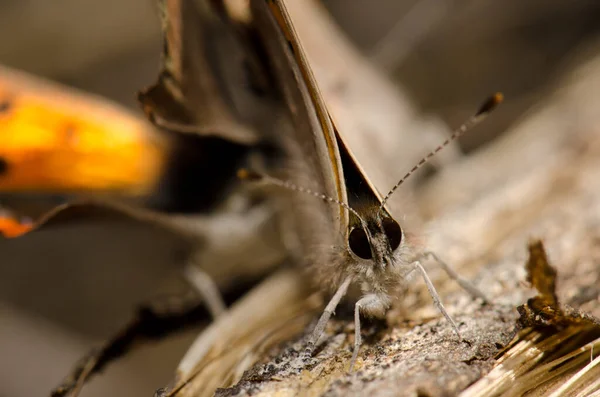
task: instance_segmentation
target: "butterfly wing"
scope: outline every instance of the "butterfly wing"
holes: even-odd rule
[[[277,26],[272,28],[278,37],[280,53],[286,51],[287,67],[293,71],[295,81],[302,93],[303,106],[307,111],[312,121],[312,137],[317,147],[317,153],[321,169],[329,169],[334,182],[335,194],[327,190],[328,195],[346,203],[367,217],[377,212],[381,204],[381,196],[371,183],[349,148],[338,131],[328,110],[308,61],[283,0],[257,0],[252,2],[256,14],[266,14],[266,7],[271,14],[264,19],[270,19],[271,25],[275,22]],[[338,208],[335,212],[341,212],[341,230],[347,238],[348,229],[357,226],[359,222],[353,215],[349,215],[342,208]]]
[[[237,31],[237,24],[225,10],[223,2],[215,1],[159,0],[159,5],[164,35],[162,61],[162,69],[157,83],[140,93],[139,98],[146,113],[157,125],[173,132],[220,138],[243,145],[254,145],[263,138],[253,127],[268,115],[269,109],[263,101],[257,100],[252,90],[247,89],[247,70],[256,64],[253,51]]]
[[[290,24],[282,20],[287,14],[277,13],[277,4],[268,5],[264,0],[250,1],[253,19],[252,26],[255,28],[266,53],[267,67],[271,72],[284,103],[283,112],[287,118],[288,127],[279,134],[278,140],[285,153],[286,166],[292,170],[281,176],[301,186],[315,190],[341,202],[347,202],[341,163],[338,148],[329,117],[324,106],[314,105],[319,98],[313,78],[299,67],[294,50],[299,45],[295,35]],[[338,244],[342,241],[332,241],[335,237],[343,235],[348,217],[347,211],[337,204],[322,202],[312,197],[296,192],[290,192],[289,197],[292,208],[289,212],[301,254],[305,257],[308,248],[318,243],[325,245]]]

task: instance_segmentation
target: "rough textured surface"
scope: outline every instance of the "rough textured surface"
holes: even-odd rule
[[[409,394],[418,392],[438,395],[442,392],[461,390],[491,368],[493,363],[490,359],[512,338],[515,318],[514,310],[510,307],[488,307],[477,309],[468,316],[456,316],[467,342],[457,340],[451,329],[441,320],[413,326],[409,323],[401,327],[391,328],[371,325],[366,331],[367,346],[362,350],[355,374],[348,373],[348,365],[352,353],[348,338],[350,321],[334,321],[329,328],[329,335],[320,351],[306,367],[298,368],[298,353],[303,351],[303,340],[286,349],[266,364],[254,368],[245,374],[238,387],[217,391],[216,396],[252,395],[257,390],[263,395],[279,394],[284,395],[296,395],[304,391],[309,395],[345,396],[349,394],[378,395],[395,395],[399,389]]]

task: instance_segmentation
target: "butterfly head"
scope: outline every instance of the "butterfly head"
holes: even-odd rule
[[[379,212],[374,216],[368,217],[358,225],[351,228],[348,237],[348,246],[351,253],[357,257],[364,260],[372,260],[375,265],[384,269],[393,265],[394,257],[393,253],[400,246],[403,236],[402,230],[399,224],[391,217],[384,216]]]

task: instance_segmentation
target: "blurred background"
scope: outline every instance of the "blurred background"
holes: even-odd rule
[[[600,4],[593,0],[577,0],[566,4],[559,0],[510,1],[506,2],[463,0],[420,0],[374,0],[368,3],[357,0],[323,0],[324,4],[345,32],[363,53],[374,61],[404,87],[422,108],[439,114],[453,126],[459,123],[460,110],[465,108],[469,111],[491,92],[502,90],[510,100],[503,107],[493,126],[489,123],[481,128],[497,132],[502,130],[542,96],[562,74],[587,57],[594,56],[598,46]],[[137,111],[135,92],[153,82],[156,76],[161,47],[160,34],[154,2],[150,0],[128,1],[108,0],[104,2],[61,0],[54,2],[5,0],[0,7],[0,60],[5,64],[113,99]],[[470,134],[461,141],[467,147],[473,147],[482,141],[487,134]]]
[[[507,129],[542,98],[555,90],[561,78],[579,64],[600,54],[600,3],[596,0],[563,1],[559,0],[502,1],[486,0],[370,0],[323,0],[324,4],[361,53],[392,78],[422,111],[437,115],[451,127],[457,126],[490,93],[501,90],[507,98],[506,104],[474,134],[468,135],[459,142],[466,151],[474,150]],[[134,96],[137,91],[156,80],[162,46],[156,9],[153,0],[105,0],[101,2],[88,0],[3,0],[0,4],[0,63],[113,100],[141,115]],[[124,303],[118,311],[108,310],[102,318],[110,317],[114,323],[102,328],[82,325],[94,320],[74,317],[52,303],[52,296],[41,300],[27,289],[37,282],[50,282],[53,269],[37,269],[39,262],[32,256],[18,261],[28,271],[20,273],[10,269],[12,261],[0,260],[0,277],[5,284],[0,292],[0,396],[23,397],[47,395],[80,356],[126,319],[131,306]],[[82,396],[118,395],[148,396],[171,379],[172,372],[193,336],[192,331],[160,344],[148,347],[109,368],[107,376],[96,379]],[[98,240],[100,254],[89,259],[84,266],[97,267],[129,261],[149,261],[155,253],[147,250],[146,238],[162,239],[161,235],[147,238],[134,230],[126,245],[133,252],[129,258],[110,256],[116,242],[104,249]],[[152,295],[139,286],[139,297]],[[87,316],[94,317],[96,312],[90,311]]]

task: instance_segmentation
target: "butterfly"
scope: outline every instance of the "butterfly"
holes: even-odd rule
[[[394,290],[415,272],[421,275],[435,304],[461,339],[458,327],[447,312],[422,264],[425,259],[434,258],[446,272],[471,294],[485,300],[485,296],[455,273],[432,252],[414,253],[400,224],[392,215],[387,205],[390,198],[403,182],[445,146],[485,118],[503,99],[500,93],[491,96],[474,115],[439,146],[428,154],[398,181],[386,195],[382,195],[371,182],[344,139],[325,103],[283,0],[250,0],[254,23],[267,55],[268,63],[287,109],[293,127],[291,136],[282,133],[278,142],[285,153],[286,167],[275,176],[253,170],[242,169],[239,173],[240,178],[263,182],[283,188],[289,194],[282,194],[289,204],[287,224],[292,231],[286,230],[288,245],[298,260],[310,269],[324,288],[335,286],[335,292],[318,321],[307,343],[306,354],[311,355],[331,316],[351,287],[357,286],[361,294],[354,307],[355,331],[354,349],[349,368],[353,369],[361,345],[360,316],[383,317],[391,306]]]

